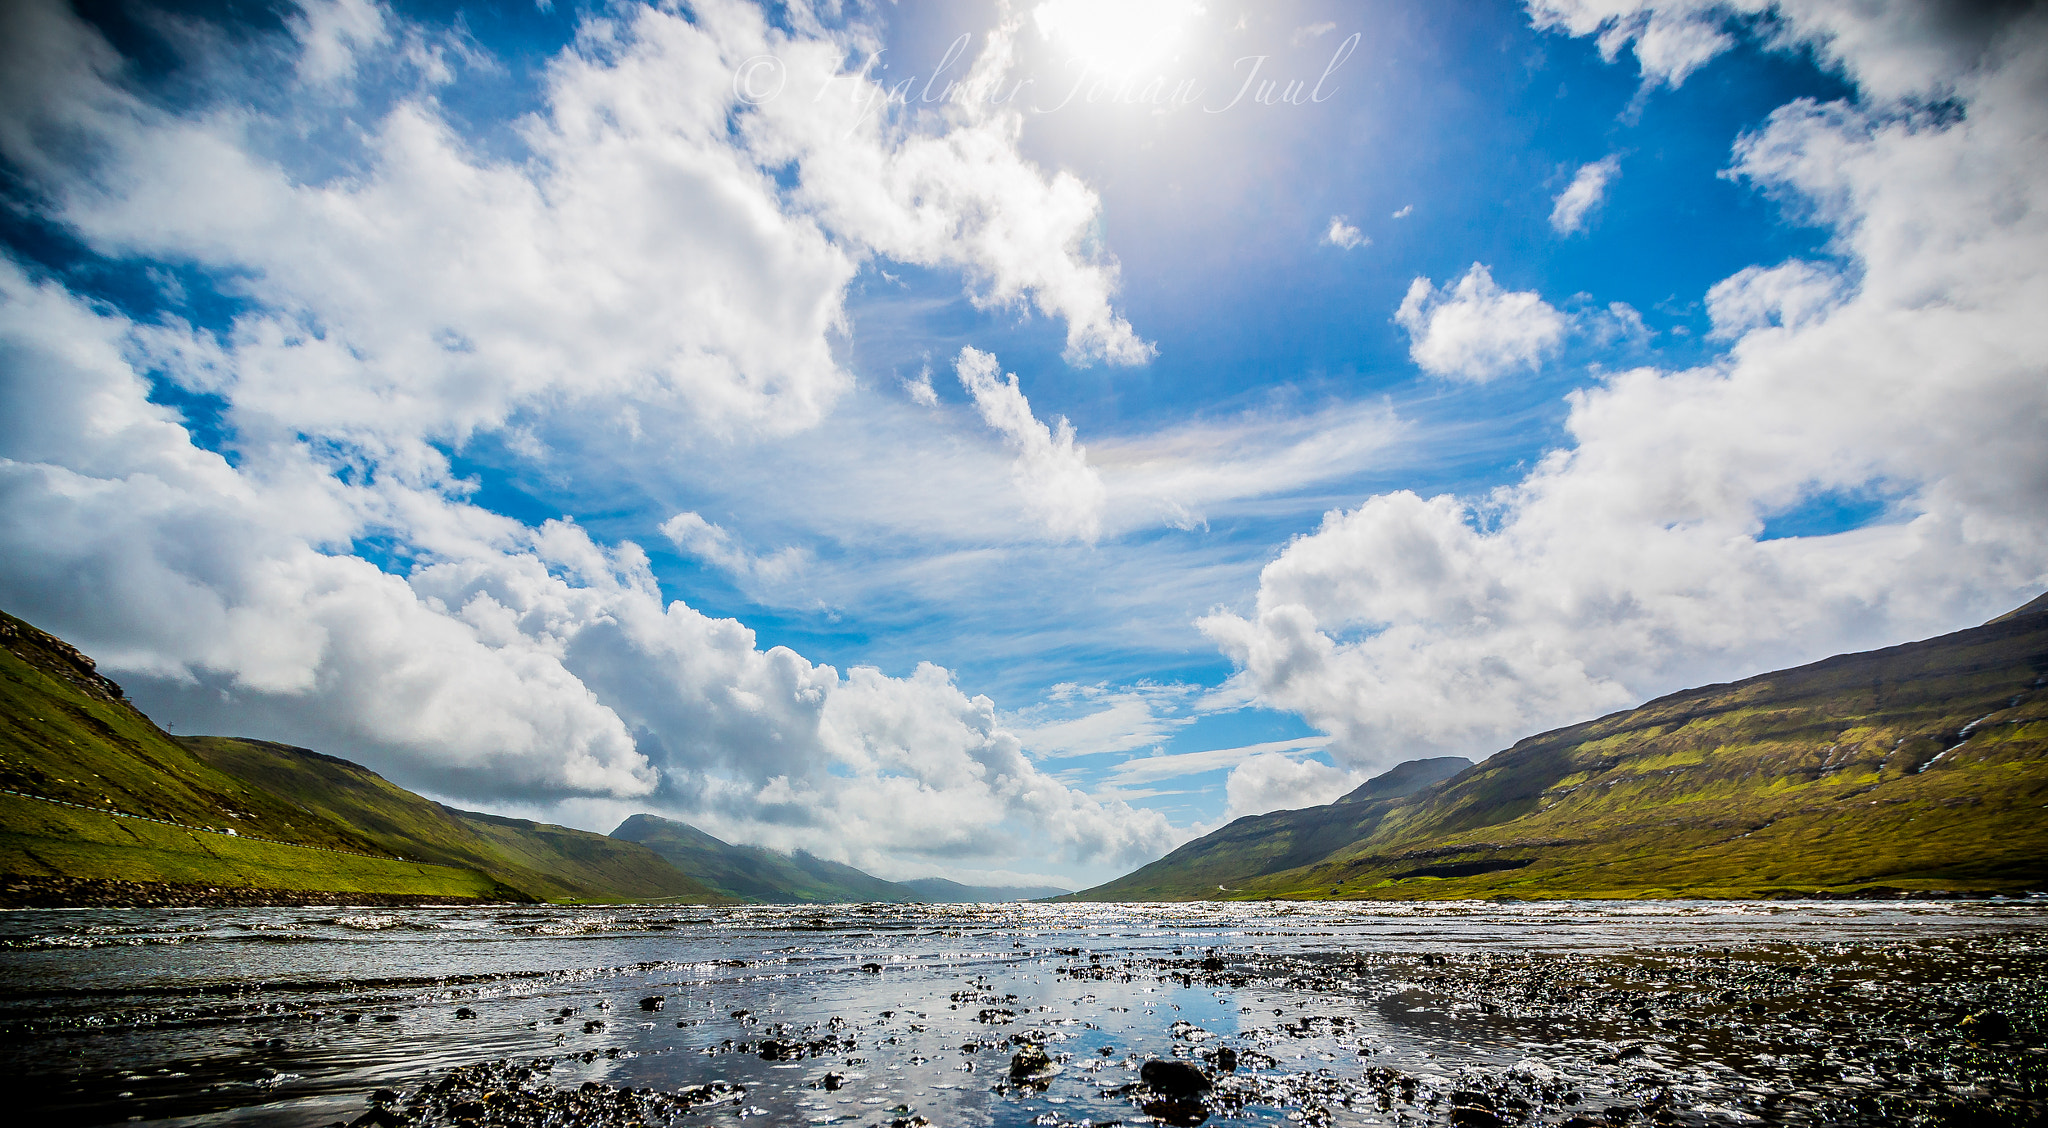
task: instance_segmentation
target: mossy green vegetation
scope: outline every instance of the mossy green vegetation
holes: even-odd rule
[[[23,621],[0,612],[0,792],[0,825],[0,878],[33,885],[38,879],[273,890],[307,894],[333,893],[510,901],[724,901],[722,896],[644,847],[580,830],[454,810],[398,787],[361,765],[285,745],[223,737],[173,738],[136,710],[83,653]]]
[[[666,900],[706,903],[729,899],[646,847],[588,831],[455,809],[417,795],[350,761],[283,744],[235,738],[199,737],[179,741],[204,762],[259,790],[354,829],[381,852],[476,869],[544,900],[604,902]]]
[[[1074,895],[1089,900],[1280,898],[1436,899],[1486,897],[1752,897],[1930,892],[2023,893],[2048,886],[2048,596],[1984,626],[1933,639],[1670,695],[1637,708],[1526,739],[1465,772],[1409,795],[1246,817],[1114,882]]]
[[[0,795],[0,873],[10,878],[87,878],[100,881],[271,889],[309,894],[355,893],[461,901],[528,900],[522,893],[472,869],[402,861],[257,840],[69,807],[12,795]]]

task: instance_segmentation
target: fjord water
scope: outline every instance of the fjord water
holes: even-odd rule
[[[0,914],[0,1075],[15,1106],[41,1123],[327,1124],[357,1119],[380,1087],[407,1094],[454,1068],[497,1059],[544,1064],[538,1084],[574,1091],[585,1082],[668,1091],[722,1079],[745,1093],[695,1108],[676,1122],[1062,1124],[1147,1121],[1122,1088],[1146,1058],[1238,1052],[1232,1120],[1410,1124],[1452,1117],[1452,1091],[1520,1085],[1588,1112],[1665,1110],[1691,1122],[1832,1121],[1891,1090],[2025,1100],[2041,1059],[2025,1046],[1986,1049],[1946,1031],[1966,1012],[1996,1003],[2012,1014],[2038,1002],[2048,963],[2048,910],[2039,901],[1884,903],[1671,902],[862,905],[752,907],[24,910]],[[1934,1053],[1859,1063],[1855,1037],[1827,1024],[1853,1012],[1874,1047],[1917,1037]],[[1023,1041],[1043,1041],[1061,1066],[1038,1084],[1009,1085],[1011,1053]],[[1923,1035],[1889,1033],[1883,1022],[1922,1023]],[[1809,1051],[1828,1068],[1802,1071],[1796,1055]]]

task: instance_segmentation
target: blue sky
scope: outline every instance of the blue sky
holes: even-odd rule
[[[312,0],[295,7],[24,4],[5,98],[6,246],[5,607],[79,642],[177,730],[257,734],[341,753],[447,799],[601,828],[656,809],[736,839],[818,850],[897,877],[1105,879],[1237,814],[1324,801],[1405,758],[1488,754],[1522,736],[1683,686],[1966,626],[2044,584],[2041,452],[1981,433],[2042,415],[2036,269],[2011,252],[2040,238],[2037,108],[2010,91],[2040,64],[2039,21],[1922,4],[1848,13],[1811,3],[1089,3],[471,7]]]

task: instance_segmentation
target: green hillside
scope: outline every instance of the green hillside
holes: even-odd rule
[[[1901,891],[2025,892],[2048,885],[2048,596],[1989,623],[1951,635],[1669,695],[1634,709],[1526,739],[1450,779],[1402,797],[1365,799],[1241,819],[1123,878],[1076,895],[1076,899],[1587,897],[1754,896]]]
[[[380,852],[479,870],[500,881],[548,900],[675,900],[715,903],[726,898],[644,847],[587,831],[454,809],[407,791],[361,765],[304,749],[269,742],[201,736],[178,741],[205,762],[257,789],[356,830]]]
[[[60,884],[90,900],[104,883],[245,887],[275,890],[314,899],[319,893],[382,894],[407,898],[520,900],[526,895],[473,870],[404,862],[355,829],[263,791],[199,759],[127,703],[118,685],[97,673],[91,660],[60,640],[0,612],[0,791],[0,878],[7,900],[18,900]]]
[[[647,814],[636,814],[612,832],[614,838],[642,844],[721,893],[744,900],[771,903],[911,902],[924,899],[906,886],[880,879],[857,869],[800,852],[786,854],[760,847],[731,845],[689,825]]]
[[[84,654],[17,618],[0,614],[0,793],[0,903],[96,902],[118,895],[178,902],[230,890],[267,890],[312,901],[324,894],[458,900],[680,900],[709,903],[726,899],[645,848],[590,832],[454,810],[395,786],[367,768],[315,752],[267,742],[216,737],[172,738],[134,708]]]

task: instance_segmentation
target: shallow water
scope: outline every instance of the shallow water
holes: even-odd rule
[[[1565,903],[679,907],[656,908],[25,910],[0,915],[0,1078],[40,1123],[328,1124],[358,1120],[374,1090],[413,1121],[512,1123],[481,1102],[451,1112],[449,1070],[502,1059],[532,1071],[462,1074],[462,1085],[561,1096],[585,1085],[655,1090],[728,1082],[686,1112],[671,1104],[635,1113],[677,1123],[1132,1124],[1212,1115],[1212,1123],[2025,1123],[2048,1109],[2041,1023],[2048,972],[2048,907],[2038,903]],[[1165,1106],[1134,1084],[1146,1059],[1179,1057],[1202,1065],[1217,1083],[1202,1103]],[[1056,1070],[1013,1083],[1011,1058],[1023,1044],[1043,1044]]]

